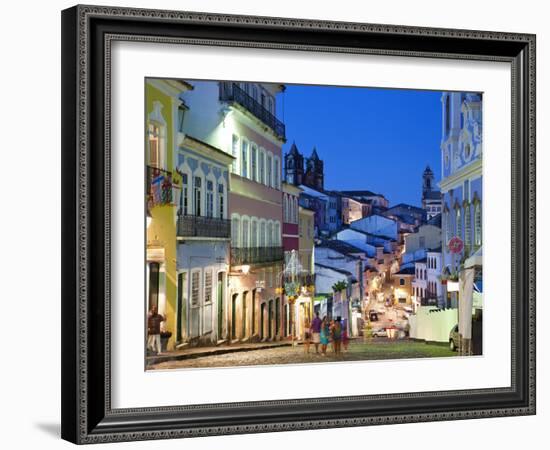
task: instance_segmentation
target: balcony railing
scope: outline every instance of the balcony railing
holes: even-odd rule
[[[178,237],[197,237],[220,238],[230,238],[231,226],[230,220],[225,219],[179,214],[177,222],[177,233]]]
[[[267,109],[259,102],[240,88],[238,84],[230,82],[222,82],[220,88],[220,101],[233,101],[239,104],[272,129],[278,137],[285,139],[285,125],[279,120]]]
[[[150,207],[158,205],[165,205],[173,203],[173,194],[172,173],[152,166],[147,166],[147,188],[148,206]]]
[[[283,247],[257,247],[241,248],[231,247],[231,265],[254,264],[282,261],[284,258]]]
[[[303,286],[306,286],[315,285],[315,274],[303,273],[301,274],[296,274],[294,278],[295,283],[296,282]],[[293,278],[291,274],[285,274],[283,278],[283,282],[285,283],[292,282]]]

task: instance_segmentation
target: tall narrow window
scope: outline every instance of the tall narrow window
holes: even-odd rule
[[[245,248],[250,246],[249,245],[249,220],[247,219],[242,219],[242,234],[241,247]]]
[[[149,140],[149,165],[153,167],[160,168],[162,164],[161,151],[161,130],[159,126],[155,124],[149,124],[148,130]]]
[[[207,180],[206,187],[206,216],[209,217],[213,217],[214,207],[214,197],[213,182],[209,180]]]
[[[480,203],[476,203],[474,210],[474,243],[476,247],[482,246],[482,220],[481,207]]]
[[[240,225],[240,221],[238,217],[233,217],[231,223],[231,246],[234,247],[239,247]]]
[[[232,140],[231,155],[235,158],[232,162],[232,166],[231,171],[236,174],[238,173],[237,165],[238,157],[239,141],[239,137],[236,135],[232,135]]]
[[[445,226],[446,240],[445,244],[448,244],[452,236],[452,227],[451,214],[447,211],[444,216],[445,220]]]
[[[196,271],[192,273],[191,280],[191,305],[193,306],[197,306],[199,305],[200,295],[200,271]]]
[[[258,230],[257,221],[256,219],[252,219],[251,223],[250,238],[250,247],[255,248],[258,246],[257,239]]]
[[[276,189],[280,189],[280,168],[279,159],[280,158],[276,157],[274,159],[274,186]]]
[[[189,196],[189,191],[188,176],[185,172],[183,175],[182,173],[182,194],[180,198],[180,214],[187,215],[189,214],[188,206]]]
[[[266,245],[267,247],[271,247],[273,244],[272,237],[273,239],[273,226],[272,222],[268,222],[267,224],[266,241]]]
[[[468,249],[471,245],[471,235],[472,231],[471,226],[471,209],[469,205],[468,204],[465,208],[464,214],[465,214],[464,220],[465,232],[465,245]]]
[[[244,177],[248,177],[248,142],[244,140],[242,140],[241,149],[241,176]]]
[[[279,246],[280,244],[280,236],[281,238],[280,229],[280,224],[279,222],[275,222],[274,227],[274,231],[273,242],[274,246]]]
[[[201,207],[202,199],[201,195],[202,187],[202,179],[199,177],[195,177],[194,190],[194,212],[195,216],[201,216]]]
[[[268,152],[266,165],[267,167],[267,183],[266,181],[267,186],[272,187],[273,187],[273,179],[272,174],[273,170],[272,165],[272,155]]]
[[[259,182],[263,184],[265,184],[265,154],[264,150],[260,149],[259,156]]]
[[[225,196],[224,186],[221,182],[218,185],[218,200],[219,218],[222,219],[225,217],[225,199],[224,194]]]
[[[456,211],[456,236],[462,238],[462,221],[461,212],[460,208],[457,208]]]
[[[204,294],[204,303],[211,303],[212,301],[212,270],[205,270]]]
[[[269,112],[273,115],[275,115],[274,108],[274,103],[272,98],[270,96],[268,99],[268,108]]]
[[[266,237],[266,225],[265,221],[261,221],[260,223],[259,240],[259,247],[265,247]]]
[[[252,145],[251,148],[251,172],[250,177],[253,181],[257,181],[258,179],[257,170],[258,150],[256,145]]]

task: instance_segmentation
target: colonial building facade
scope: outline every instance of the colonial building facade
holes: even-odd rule
[[[227,339],[228,330],[227,301],[227,285],[229,269],[230,241],[230,222],[228,218],[228,194],[230,190],[229,170],[233,157],[222,151],[188,135],[181,140],[178,150],[176,170],[181,179],[181,193],[179,197],[177,225],[177,309],[176,344],[213,344]]]
[[[444,271],[451,273],[457,272],[460,257],[471,255],[482,246],[482,108],[481,94],[448,92],[442,94],[442,104],[443,124],[441,148],[442,162],[442,178],[440,185],[443,198],[442,228],[443,232],[443,259]],[[464,241],[464,248],[462,255],[454,256],[449,252],[448,243],[455,235]]]
[[[187,109],[185,102],[178,96],[181,92],[191,90],[191,84],[176,80],[147,79],[145,87],[146,91],[146,161],[147,167],[145,199],[147,207],[146,258],[146,276],[147,310],[156,307],[166,320],[162,324],[163,330],[171,333],[167,346],[168,350],[174,349],[177,341],[178,319],[181,315],[177,302],[176,231],[176,216],[181,190],[180,180],[174,170],[179,137],[177,123],[177,118],[182,116]]]
[[[285,126],[275,115],[277,95],[285,90],[281,84],[232,82],[193,82],[194,91],[184,93],[183,98],[191,109],[184,122],[185,132],[233,156],[229,177],[228,214],[231,224],[230,261],[227,304],[225,310],[227,320],[226,339],[230,342],[244,342],[252,340],[276,340],[282,337],[283,298],[279,291],[282,281],[283,262],[282,231],[283,216],[282,173],[282,146],[285,141]]]

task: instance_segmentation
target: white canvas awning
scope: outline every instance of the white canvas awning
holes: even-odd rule
[[[466,260],[464,264],[464,268],[471,268],[477,266],[482,266],[482,259],[483,255],[482,248],[481,246],[474,254],[467,259]]]

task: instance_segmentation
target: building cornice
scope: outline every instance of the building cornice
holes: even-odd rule
[[[482,175],[482,160],[478,159],[464,167],[457,172],[441,180],[439,184],[442,193],[448,192],[449,190],[460,186],[466,179],[470,179],[474,177]]]

